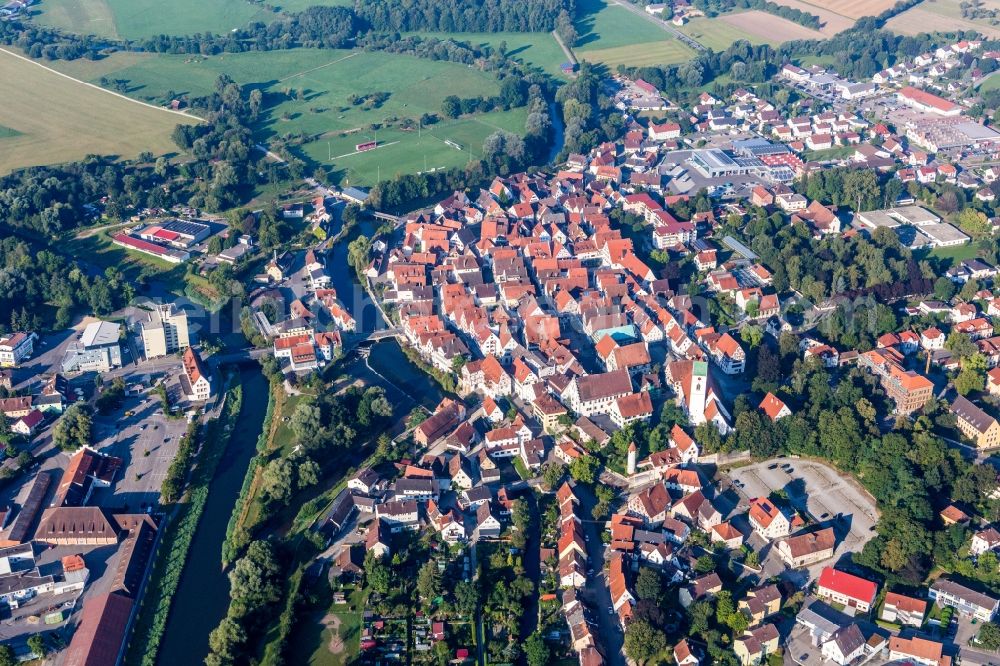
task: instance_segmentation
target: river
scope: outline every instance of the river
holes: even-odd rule
[[[384,387],[391,403],[396,407],[397,414],[407,413],[418,404],[432,410],[443,395],[437,384],[406,357],[395,339],[387,339],[372,345],[368,360],[356,356],[346,360],[342,371],[353,377],[360,377],[370,384]],[[377,229],[371,220],[363,220],[344,238],[329,250],[326,262],[332,285],[345,308],[356,319],[358,335],[365,335],[387,327],[379,309],[371,299],[367,291],[358,284],[353,268],[349,265],[347,247],[351,240],[361,235],[372,237]]]
[[[554,101],[550,101],[549,106],[549,113],[553,129],[553,140],[548,157],[547,163],[551,165],[554,164],[563,148],[565,140],[565,129],[562,116],[559,107]]]
[[[195,533],[178,589],[175,595],[158,656],[158,664],[169,666],[180,664],[201,664],[208,653],[208,635],[225,617],[229,604],[229,580],[221,570],[220,555],[227,526],[251,459],[255,453],[257,440],[262,427],[269,395],[267,383],[259,369],[242,370],[242,406],[228,446],[211,483],[209,497]]]

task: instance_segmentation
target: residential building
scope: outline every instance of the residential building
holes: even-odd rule
[[[943,653],[943,643],[915,636],[908,638],[894,636],[889,639],[889,659],[894,660],[906,661],[926,666],[951,666],[951,658]]]
[[[822,645],[821,650],[824,659],[831,661],[839,666],[847,666],[864,655],[865,651],[866,641],[864,636],[857,624],[853,623],[839,629]]]
[[[893,623],[918,627],[922,627],[927,607],[927,601],[893,592],[887,592],[879,618]]]
[[[858,365],[866,368],[878,377],[883,388],[896,405],[896,412],[907,415],[923,407],[933,395],[933,383],[925,377],[911,370],[905,370],[902,366],[902,355],[894,349],[874,349],[858,356]]]
[[[793,568],[806,567],[826,559],[833,557],[836,541],[833,528],[826,528],[811,532],[788,537],[777,542],[776,548],[780,558]]]
[[[0,336],[0,367],[6,368],[18,366],[23,360],[29,357],[33,352],[33,346],[37,336],[34,332],[16,332],[9,335]]]
[[[1000,446],[1000,422],[963,396],[959,395],[955,399],[950,407],[950,411],[956,418],[956,424],[963,435],[974,442],[979,449],[987,449]]]
[[[1000,601],[984,593],[973,590],[956,582],[944,578],[940,578],[934,582],[929,591],[929,596],[939,607],[949,606],[955,608],[960,614],[973,617],[980,621],[987,622],[992,621],[1000,607]]]
[[[791,522],[777,506],[767,498],[755,498],[750,500],[748,516],[751,527],[764,539],[771,540],[787,536],[790,532]]]
[[[155,305],[151,311],[145,311],[139,325],[145,355],[147,359],[159,358],[188,348],[190,344],[187,317],[186,311],[177,309],[173,304]]]
[[[180,376],[180,382],[185,399],[191,402],[204,402],[212,398],[212,381],[210,371],[193,348],[189,347],[184,351],[182,362],[183,371]]]
[[[776,653],[779,645],[779,635],[776,627],[772,624],[766,624],[755,629],[749,630],[742,636],[734,640],[733,645],[734,652],[742,666],[755,666],[766,662],[769,655]]]
[[[867,612],[871,607],[877,595],[878,587],[876,583],[848,573],[827,566],[821,573],[816,585],[816,595],[821,598],[855,608],[861,612]]]

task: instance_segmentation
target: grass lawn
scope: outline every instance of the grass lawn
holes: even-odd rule
[[[274,430],[274,435],[269,450],[274,451],[280,451],[280,457],[286,457],[291,453],[295,437],[290,425],[290,420],[300,402],[308,401],[312,396],[302,395],[287,396],[281,391],[281,403],[279,408],[276,412],[276,416],[280,416]]]
[[[107,154],[130,158],[146,150],[159,155],[177,150],[169,136],[177,124],[196,121],[167,111],[147,107],[65,77],[8,53],[0,53],[0,81],[8,82],[3,86],[3,102],[0,106],[0,125],[12,131],[0,135],[0,174],[27,166],[59,163],[83,158],[89,154]]]
[[[950,260],[952,264],[968,259],[977,257],[979,253],[975,243],[970,242],[963,245],[943,248],[935,248],[930,251],[930,257],[940,260]]]
[[[277,14],[245,0],[171,0],[167,3],[160,0],[43,0],[37,7],[38,13],[34,19],[38,23],[74,33],[89,34],[112,38],[133,39],[149,38],[160,34],[187,35],[202,32],[224,33],[252,22],[273,20]]]
[[[326,609],[302,615],[293,631],[289,641],[289,658],[288,663],[312,666],[344,666],[356,660],[360,647],[360,636],[365,596],[362,589],[355,589],[349,596],[349,604],[332,604],[332,593],[324,579],[321,584],[325,590],[324,598],[329,601]]]
[[[421,59],[404,55],[341,50],[297,49],[293,51],[253,52],[210,57],[161,55],[118,62],[122,67],[106,66],[92,69],[92,83],[101,77],[128,80],[129,95],[159,103],[183,93],[196,96],[211,92],[219,75],[225,73],[243,85],[262,89],[266,108],[254,132],[263,141],[285,135],[303,135],[307,138],[296,150],[314,165],[325,165],[334,169],[335,179],[359,185],[373,185],[379,176],[386,179],[398,174],[463,165],[480,154],[484,138],[500,128],[522,134],[526,113],[523,108],[443,121],[418,133],[389,126],[378,131],[379,149],[354,155],[356,144],[375,139],[374,124],[391,125],[394,119],[417,119],[424,113],[439,113],[443,98],[452,94],[465,97],[495,95],[500,88],[491,74],[456,63]],[[352,94],[365,95],[378,92],[390,94],[378,107],[370,108],[347,101]],[[557,51],[558,47],[549,35],[529,35],[524,43],[507,42],[511,50],[546,37]],[[461,149],[445,143],[446,139],[457,143]]]
[[[575,24],[579,35],[574,51],[579,59],[603,63],[611,67],[621,64],[630,65],[662,64],[685,61],[693,57],[694,52],[674,38],[665,30],[652,22],[606,0],[582,0],[578,5],[578,16]]]
[[[560,69],[560,65],[566,61],[566,57],[553,36],[549,33],[468,33],[458,32],[454,33],[422,32],[413,34],[441,39],[449,38],[476,46],[490,45],[497,48],[501,42],[506,42],[508,56],[526,65],[536,67],[561,80],[565,78]]]
[[[139,252],[131,251],[113,244],[106,232],[99,232],[84,238],[73,238],[66,240],[63,244],[69,254],[86,258],[88,262],[103,269],[113,266],[120,270],[130,279],[135,279],[140,271],[176,272],[179,279],[185,271],[183,264],[173,264]]]
[[[802,158],[805,161],[819,161],[841,159],[849,157],[855,153],[857,147],[852,145],[846,145],[842,146],[835,146],[828,149],[812,151],[808,150],[803,153]]]

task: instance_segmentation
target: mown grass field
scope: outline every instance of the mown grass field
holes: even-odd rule
[[[606,0],[583,0],[577,3],[578,15],[575,23],[579,38],[573,50],[578,58],[614,67],[620,64],[633,65],[665,64],[685,61],[694,57],[694,52],[654,23]]]
[[[484,138],[499,128],[522,134],[525,110],[500,111],[452,120],[444,119],[423,131],[404,131],[394,127],[378,130],[379,149],[354,155],[356,144],[376,139],[372,124],[393,125],[391,119],[419,119],[423,113],[440,114],[442,100],[449,95],[464,97],[495,95],[500,88],[492,75],[460,64],[392,54],[339,50],[297,49],[293,51],[254,52],[207,57],[180,55],[153,55],[123,58],[84,65],[71,64],[77,74],[95,83],[103,77],[128,81],[128,95],[159,104],[182,93],[195,96],[211,93],[219,75],[225,73],[243,85],[263,90],[265,110],[255,130],[261,140],[304,133],[309,139],[296,149],[315,164],[333,168],[336,180],[347,179],[351,184],[371,185],[380,177],[425,170],[437,168],[465,165],[472,156],[479,156]],[[353,93],[361,96],[379,92],[390,94],[378,107],[367,108],[362,104],[352,105],[348,99]],[[532,35],[522,42],[508,42],[508,49],[521,48],[542,36]],[[444,143],[446,139],[458,143],[463,151]]]
[[[82,158],[89,154],[105,154],[131,158],[146,150],[160,155],[177,150],[169,136],[177,124],[196,121],[177,114],[148,107],[72,80],[8,53],[0,52],[0,81],[4,81],[0,117],[0,125],[9,131],[0,133],[0,174],[27,166],[59,163]]]
[[[566,61],[566,57],[551,33],[468,33],[458,32],[452,33],[422,32],[413,34],[441,39],[449,38],[476,46],[490,45],[497,48],[502,42],[506,43],[508,56],[526,65],[536,67],[557,78],[564,79],[559,66]]]
[[[161,34],[174,35],[186,35],[202,32],[224,33],[253,21],[271,21],[277,14],[245,0],[122,0],[42,0],[35,9],[37,22],[69,32],[125,39],[141,39]]]

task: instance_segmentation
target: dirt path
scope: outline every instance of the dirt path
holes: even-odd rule
[[[143,106],[160,111],[177,115],[200,122],[205,120],[184,111],[169,109],[138,100],[116,92],[108,90],[97,85],[75,78],[36,61],[4,48],[0,48],[0,52],[4,53],[32,64],[67,79],[128,101]]]
[[[336,655],[342,654],[346,650],[346,645],[339,632],[341,621],[338,615],[330,613],[322,618],[321,623],[325,629],[329,630],[332,634],[329,645],[329,650],[331,654]]]
[[[358,55],[362,52],[360,51],[355,51],[350,54],[333,61],[324,64],[316,67],[298,72],[279,79],[279,82],[283,82],[299,76],[302,76],[307,74],[333,65]]]

